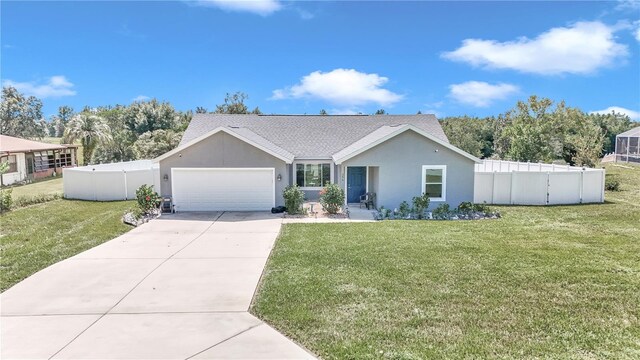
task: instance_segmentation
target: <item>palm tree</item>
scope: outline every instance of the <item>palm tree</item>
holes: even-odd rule
[[[104,118],[92,113],[83,112],[76,115],[69,121],[65,130],[64,137],[64,142],[71,143],[79,139],[83,148],[83,159],[84,165],[88,164],[97,145],[107,143],[111,140],[111,132]]]

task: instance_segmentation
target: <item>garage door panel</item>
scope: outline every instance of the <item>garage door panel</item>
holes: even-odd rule
[[[220,211],[224,210],[235,211],[268,210],[274,206],[274,168],[246,169],[218,169],[208,168],[206,169],[173,169],[172,181],[173,185],[173,195],[176,211]]]

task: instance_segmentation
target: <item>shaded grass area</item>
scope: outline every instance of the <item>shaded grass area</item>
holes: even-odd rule
[[[504,218],[496,220],[446,222],[393,221],[345,224],[290,224],[285,226],[272,254],[252,310],[257,315],[322,357],[330,359],[363,358],[419,359],[428,358],[640,358],[640,172],[640,167],[629,169],[607,166],[607,172],[618,174],[622,191],[606,194],[608,203],[597,205],[534,207],[499,207]]]
[[[50,202],[22,208],[0,215],[0,244],[1,248],[0,271],[0,292],[5,290],[34,273],[50,265],[114,238],[129,230],[130,226],[123,224],[121,218],[125,210],[133,205],[132,201],[109,202],[97,202],[66,200],[56,200]]]

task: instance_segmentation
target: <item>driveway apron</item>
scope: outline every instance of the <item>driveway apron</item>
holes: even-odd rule
[[[1,337],[0,357],[8,359],[307,359],[315,356],[247,312],[270,252],[280,229],[282,219],[267,213],[225,213],[189,213],[164,216],[141,226],[117,238],[42,270],[9,289],[0,295],[1,315]]]

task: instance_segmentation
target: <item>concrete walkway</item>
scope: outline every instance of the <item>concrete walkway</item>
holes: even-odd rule
[[[2,359],[292,359],[314,358],[311,354],[269,326],[247,312],[267,259],[281,226],[282,219],[267,213],[194,213],[164,216],[92,249],[44,269],[6,291],[0,296],[1,314],[1,340],[0,355]]]

